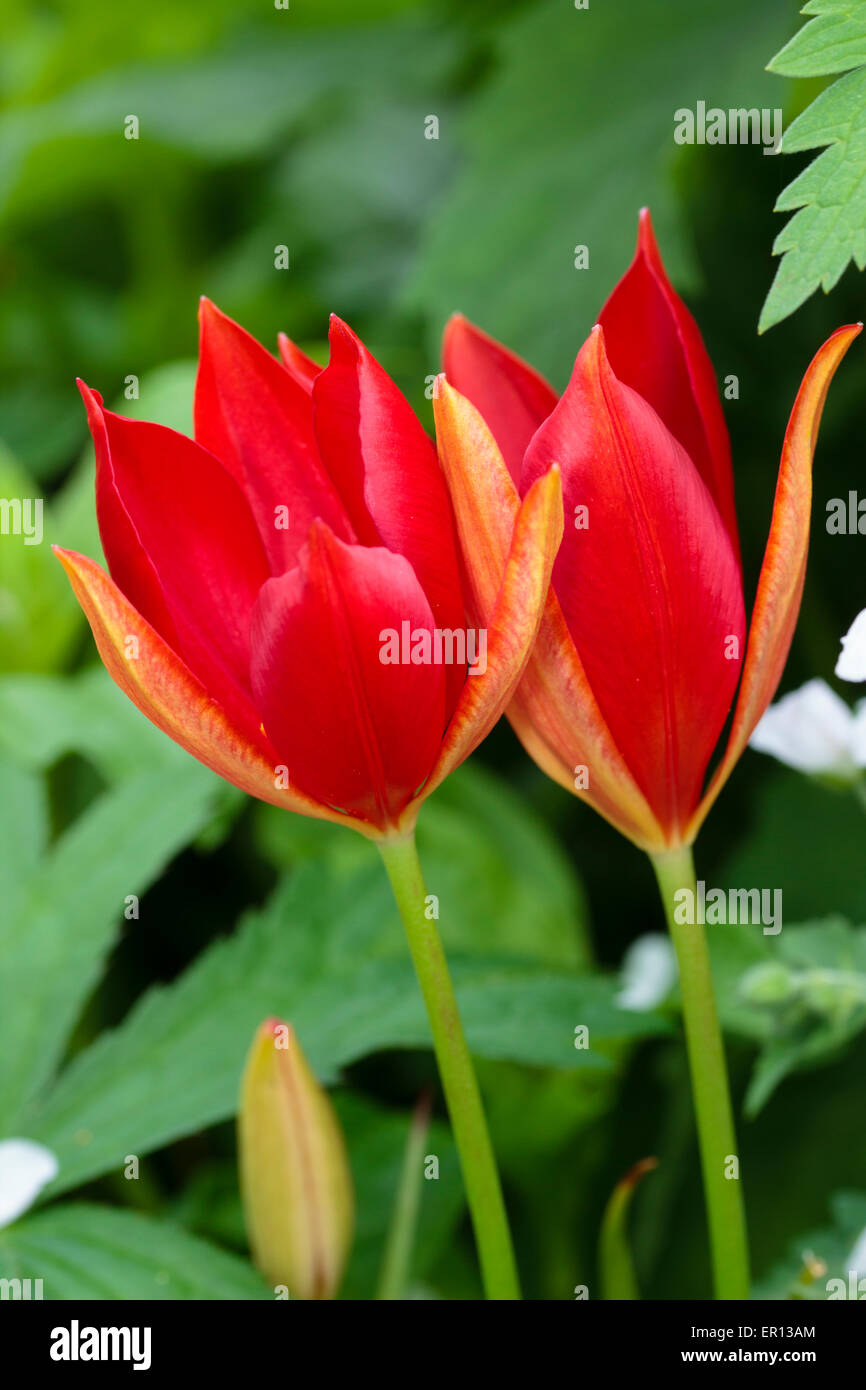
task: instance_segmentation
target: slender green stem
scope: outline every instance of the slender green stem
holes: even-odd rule
[[[466,1193],[476,1238],[485,1293],[488,1299],[520,1299],[520,1292],[511,1238],[498,1174],[476,1077],[469,1053],[441,940],[434,920],[425,914],[426,890],[414,840],[413,836],[378,842],[406,932],[411,953],[428,1014],[438,1066],[458,1150]]]
[[[678,961],[686,1040],[701,1156],[717,1299],[744,1299],[749,1297],[749,1268],[745,1216],[724,1048],[717,1013],[704,924],[678,921],[676,893],[686,889],[696,903],[697,889],[691,849],[686,847],[651,856]]]
[[[429,1091],[425,1091],[415,1109],[409,1127],[401,1176],[386,1239],[377,1298],[381,1300],[400,1300],[405,1298],[411,1271],[411,1258],[416,1235],[422,1188],[424,1153],[430,1123],[431,1101]]]

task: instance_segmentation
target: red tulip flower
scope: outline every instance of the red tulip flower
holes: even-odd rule
[[[546,773],[589,803],[651,856],[678,959],[681,997],[701,1152],[717,1298],[748,1298],[749,1261],[732,1110],[703,921],[687,910],[697,895],[690,845],[776,690],[791,642],[803,589],[809,529],[812,456],[829,381],[860,325],[841,328],[819,350],[803,380],[786,430],[771,526],[746,646],[746,624],[729,444],[713,370],[694,320],[670,285],[645,211],[633,263],[612,293],[577,358],[570,381],[561,399],[531,367],[459,316],[448,324],[436,410],[441,457],[451,482],[474,608],[482,621],[496,590],[519,501],[555,461],[562,470],[566,528],[536,646],[507,715],[528,752]],[[736,695],[726,749],[707,784],[707,770]]]
[[[487,627],[486,666],[432,659],[435,633],[465,635],[465,613],[451,507],[434,448],[400,391],[348,327],[332,318],[329,365],[321,370],[284,337],[280,362],[205,299],[202,304],[194,440],[159,425],[126,419],[105,409],[98,394],[81,385],[97,459],[96,495],[100,532],[111,578],[82,554],[58,551],[93,630],[102,658],[115,681],[151,720],[200,760],[246,792],[288,809],[350,825],[373,839],[411,830],[421,801],[473,750],[498,718],[524,667],[536,630],[562,525],[559,481],[551,470],[526,492]],[[399,634],[402,659],[383,660],[383,631]]]
[[[329,365],[321,369],[283,337],[279,361],[205,299],[202,305],[194,441],[159,425],[128,420],[104,409],[100,396],[81,386],[96,450],[98,520],[111,578],[92,559],[67,551],[58,552],[91,625],[103,661],[118,685],[154,723],[205,764],[248,793],[290,810],[349,825],[378,843],[393,888],[430,1018],[431,1032],[460,1157],[488,1297],[515,1298],[520,1293],[502,1194],[475,1075],[435,922],[430,919],[412,831],[422,801],[478,744],[501,715],[525,667],[542,614],[563,523],[559,470],[546,469],[516,509],[497,588],[482,631],[469,634],[451,503],[434,447],[400,391],[348,327],[332,317]]]
[[[803,589],[809,528],[812,455],[828,383],[860,325],[841,328],[821,348],[805,374],[786,432],[770,532],[746,647],[746,625],[729,442],[713,370],[698,328],[666,276],[647,211],[642,212],[634,262],[610,295],[577,360],[561,399],[530,366],[458,315],[448,323],[444,346],[445,385],[438,390],[437,425],[446,471],[472,476],[475,512],[513,516],[522,497],[555,461],[561,466],[566,528],[554,569],[552,591],[531,662],[507,714],[527,750],[544,771],[588,802],[638,845],[653,852],[690,844],[777,688],[789,649]],[[487,554],[476,543],[464,545],[476,606],[483,615],[506,550],[510,519]],[[707,769],[740,684],[725,752],[705,789]]]
[[[95,446],[97,513],[110,578],[92,559],[67,551],[58,552],[91,625],[101,656],[114,680],[153,723],[213,770],[248,793],[281,807],[353,827],[378,843],[393,888],[430,1018],[431,1032],[460,1157],[488,1297],[515,1298],[519,1290],[506,1213],[484,1113],[441,942],[425,910],[426,892],[414,844],[413,828],[422,801],[474,749],[502,714],[525,668],[544,606],[563,525],[559,470],[546,469],[516,509],[497,588],[482,632],[469,633],[451,502],[434,447],[399,390],[346,324],[331,318],[329,365],[322,370],[283,336],[278,360],[204,299],[192,440],[160,425],[127,420],[105,409],[99,395],[81,386]]]

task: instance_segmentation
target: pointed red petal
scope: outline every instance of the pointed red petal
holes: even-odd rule
[[[632,265],[615,287],[600,314],[608,359],[616,377],[647,400],[693,461],[716,502],[738,555],[738,538],[729,439],[712,364],[695,321],[669,281],[656,242],[648,209],[641,212],[636,252]]]
[[[78,386],[87,411],[88,425],[93,439],[96,463],[96,500],[98,521],[103,548],[115,581],[137,609],[175,651],[180,652],[180,642],[167,605],[162,585],[132,520],[117,491],[101,396],[79,379]]]
[[[522,678],[506,712],[528,752],[548,775],[591,805],[643,848],[660,848],[665,840],[613,741],[590,688],[554,595],[549,590],[541,623]],[[434,401],[440,455],[453,501],[475,621],[490,624],[489,650],[492,654],[498,613],[507,614],[511,585],[506,575],[525,549],[518,542],[519,528],[526,527],[530,539],[533,512],[526,507],[540,486],[546,486],[536,502],[556,509],[556,514],[544,512],[537,521],[540,536],[558,535],[559,488],[555,474],[544,474],[532,485],[521,508],[519,496],[492,434],[476,408],[440,377]],[[528,607],[538,573],[535,569],[516,586],[525,588]],[[579,765],[591,768],[589,786],[575,784],[574,772]],[[425,796],[447,768],[441,765],[424,791]],[[536,550],[535,564],[546,551],[546,542]],[[455,756],[450,744],[443,751],[443,759]],[[459,707],[453,723],[456,730],[464,710]]]
[[[730,707],[738,678],[745,623],[740,570],[717,508],[691,460],[644,399],[616,379],[605,357],[603,331],[596,327],[579,354],[570,384],[555,411],[534,437],[523,468],[527,484],[558,460],[562,469],[567,531],[554,568],[554,587],[590,685],[616,745],[661,826],[673,840],[690,817],[699,796],[704,772]]]
[[[405,623],[409,638],[434,627],[431,608],[407,560],[384,549],[344,545],[319,522],[312,529],[298,569],[265,584],[253,620],[253,686],[266,731],[289,767],[292,781],[317,800],[358,817],[383,830],[395,823],[409,799],[428,775],[440,746],[445,722],[445,672],[442,665],[386,660],[398,652]],[[386,643],[390,631],[397,633],[397,652]]]
[[[455,313],[447,324],[443,341],[443,367],[449,383],[476,407],[492,432],[515,484],[519,487],[524,454],[535,431],[554,409],[558,398],[552,387],[527,363],[460,315]]]
[[[175,649],[208,690],[243,727],[259,724],[249,700],[249,619],[260,588],[270,574],[262,545],[242,491],[220,462],[194,442],[165,427],[120,416],[101,408],[92,393],[85,395],[97,459],[97,503],[101,539],[110,570],[128,597]]]
[[[278,336],[278,349],[282,363],[298,384],[308,391],[311,391],[313,382],[323,368],[301,350],[286,334],[281,332]]]
[[[272,804],[318,818],[349,824],[367,834],[367,826],[346,819],[296,791],[278,789],[279,758],[259,729],[252,739],[243,734],[182,661],[121,593],[119,588],[92,559],[54,546],[90,624],[103,662],[112,678],[149,720],[205,765],[243,791]]]
[[[321,518],[343,539],[353,539],[340,500],[319,459],[314,438],[309,390],[243,329],[204,298],[200,312],[200,355],[194,407],[196,441],[216,455],[236,478],[246,494],[266,550],[272,572],[277,575],[297,563],[297,554],[314,519]]]
[[[554,557],[562,535],[561,485],[558,470],[554,467],[530,488],[517,513],[512,540],[502,572],[502,580],[483,633],[485,662],[468,676],[432,774],[421,792],[424,799],[479,745],[505,711],[529,660],[548,592]],[[481,647],[478,633],[476,649]]]
[[[446,630],[463,626],[464,613],[451,508],[434,447],[399,389],[347,325],[333,315],[330,328],[331,362],[316,379],[313,389],[315,431],[323,460],[339,490],[359,540],[369,546],[383,546],[408,560],[432,609],[435,625]],[[454,667],[446,669],[449,716],[453,709],[463,684],[462,674]]]
[[[839,328],[821,347],[805,373],[790,417],[785,436],[769,534],[752,616],[742,679],[726,751],[693,818],[688,834],[693,839],[774,695],[784,669],[797,619],[804,585],[810,525],[812,460],[827,392],[835,372],[852,341],[861,331],[862,323]]]

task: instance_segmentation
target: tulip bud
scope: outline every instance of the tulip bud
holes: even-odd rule
[[[345,1143],[332,1104],[310,1069],[291,1026],[270,1018],[259,1027],[248,1058],[242,1082],[239,1127],[240,1180],[247,1230],[254,1261],[269,1281],[286,1287],[290,1296],[304,1300],[334,1298],[350,1250],[354,1221],[354,1194]]]

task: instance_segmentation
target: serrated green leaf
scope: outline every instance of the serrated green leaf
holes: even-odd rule
[[[128,894],[140,896],[171,858],[210,820],[218,781],[190,759],[186,767],[145,773],[98,798],[38,863],[31,860],[29,873],[12,856],[18,852],[14,838],[0,844],[6,876],[19,875],[15,907],[0,918],[0,966],[2,970],[4,1047],[0,1050],[0,1131],[7,1132],[24,1107],[52,1076],[85,997],[98,980],[100,969],[122,920]],[[21,777],[0,766],[0,776]]]
[[[463,763],[428,803],[418,826],[418,844],[428,890],[438,898],[442,939],[447,950],[508,953],[555,965],[579,965],[588,961],[587,906],[579,880],[556,837],[506,781],[475,763]],[[260,804],[254,811],[262,850],[280,870],[302,861],[327,859],[333,866],[360,867],[369,861],[366,844],[328,823],[293,816],[287,821],[281,810]],[[395,931],[396,909],[390,909],[379,926],[379,937],[389,950],[403,937]],[[0,717],[3,710],[3,686],[0,681]]]
[[[471,104],[455,133],[463,159],[462,170],[427,227],[419,261],[404,297],[410,307],[421,306],[431,318],[430,361],[438,360],[441,326],[457,309],[520,352],[557,385],[564,385],[577,347],[632,257],[639,209],[649,203],[668,269],[679,289],[697,279],[671,177],[680,149],[674,142],[674,112],[712,94],[712,102],[726,108],[771,106],[775,81],[763,72],[763,57],[784,32],[789,13],[784,4],[734,0],[723,7],[668,0],[661,23],[657,7],[640,0],[624,0],[579,12],[561,0],[547,0],[498,19],[491,79]],[[574,247],[589,247],[589,269],[576,270]]]
[[[854,65],[866,62],[866,2],[836,8],[809,23],[771,63],[772,70],[800,75],[818,75],[855,66],[820,95],[788,128],[780,145],[784,154],[828,146],[780,193],[775,211],[795,213],[774,241],[773,254],[783,256],[760,315],[759,332],[763,332],[795,311],[819,286],[827,293],[834,287],[852,259],[861,271],[866,265],[866,68]],[[849,55],[849,61],[842,61],[843,51]],[[842,30],[848,37],[841,43]],[[804,40],[812,29],[812,39]]]
[[[98,1173],[121,1168],[126,1153],[142,1154],[234,1114],[241,1068],[251,1034],[265,1016],[276,1015],[292,1023],[318,1076],[332,1080],[339,1068],[379,1049],[429,1046],[429,1027],[404,943],[395,920],[391,952],[382,954],[382,925],[393,917],[382,866],[373,861],[368,870],[348,876],[326,875],[321,866],[305,867],[283,883],[265,910],[247,916],[234,936],[211,947],[172,985],[151,990],[118,1029],[104,1034],[72,1062],[38,1112],[28,1117],[26,1134],[52,1147],[62,1166],[52,1191],[68,1188]],[[609,1053],[623,1040],[666,1031],[668,1024],[659,1015],[626,1013],[615,1006],[616,982],[499,958],[467,957],[452,960],[455,984],[470,1046],[478,1055],[548,1066],[608,1071],[614,1066]],[[574,1029],[582,1023],[589,1027],[590,1048],[574,1047]]]
[[[250,1264],[166,1221],[125,1210],[87,1203],[58,1204],[43,1212],[34,1213],[0,1232],[0,1269],[4,1278],[42,1280],[42,1296],[47,1300],[65,1299],[222,1300],[266,1299],[272,1296]]]
[[[784,76],[797,77],[818,76],[847,71],[866,62],[866,0],[813,0],[803,8],[802,13],[815,16],[775,56],[768,65],[769,70]]]
[[[555,836],[509,784],[472,761],[458,768],[425,807],[418,828],[418,843],[428,890],[439,899],[441,932],[447,951],[507,953],[555,965],[584,965],[588,958],[586,901],[575,871]],[[280,810],[261,804],[255,808],[254,816],[263,853],[281,870],[307,860],[357,869],[370,861],[368,848],[358,837],[346,836],[341,828],[299,817],[286,818]],[[380,936],[390,949],[403,938],[395,928],[395,909],[387,907]]]

